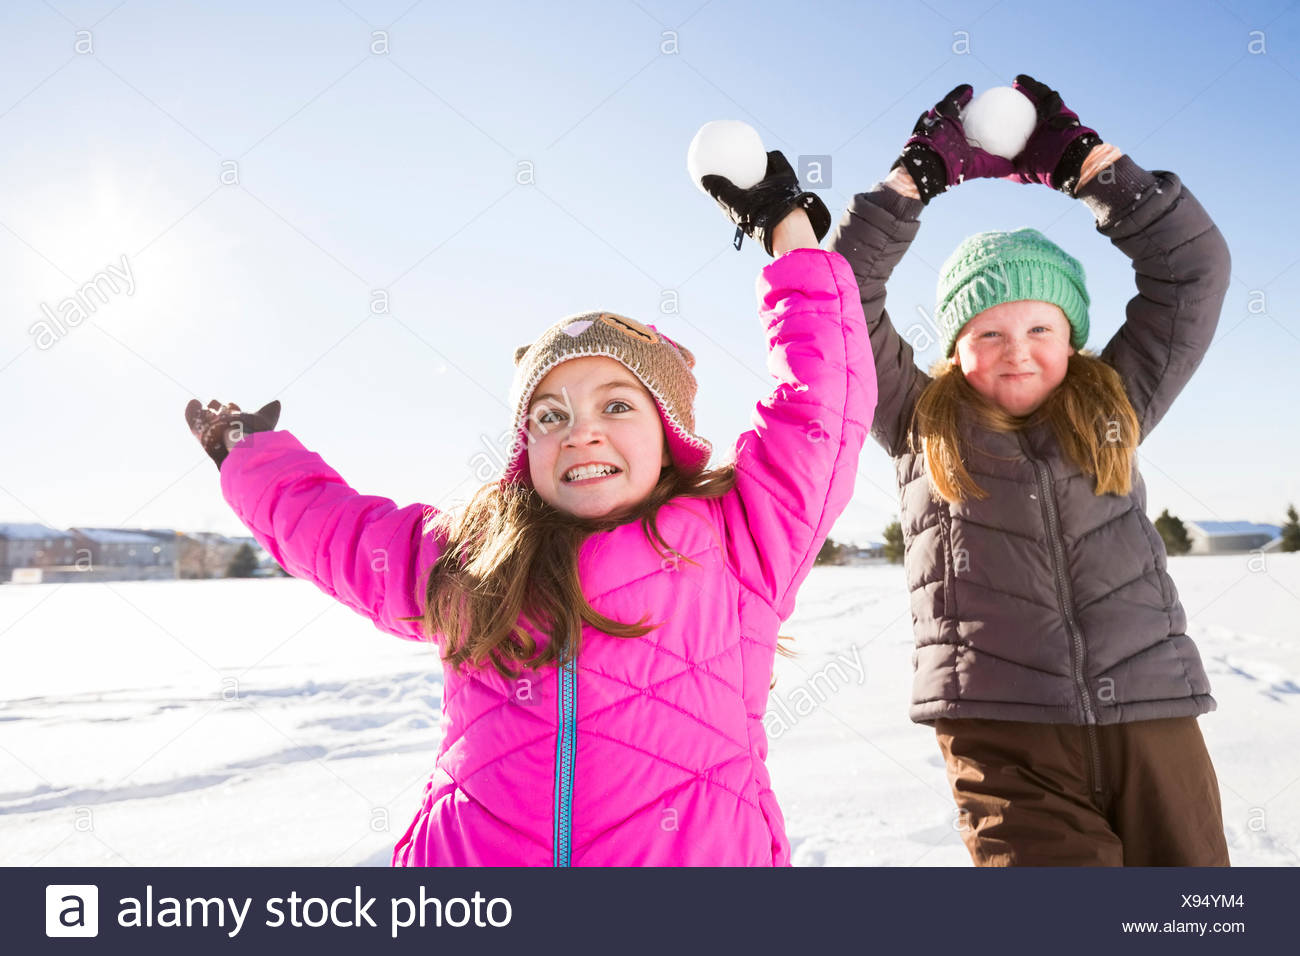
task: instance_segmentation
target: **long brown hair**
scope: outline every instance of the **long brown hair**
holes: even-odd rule
[[[639,519],[646,535],[664,557],[690,561],[665,542],[657,526],[657,512],[667,501],[680,496],[708,499],[723,496],[736,485],[735,465],[686,476],[671,465],[664,467],[652,492],[631,511],[594,520],[576,517],[548,505],[532,487],[494,482],[483,485],[460,514],[442,513],[429,531],[446,540],[427,580],[425,609],[421,619],[426,635],[443,637],[442,658],[453,667],[493,665],[502,676],[514,680],[523,669],[570,661],[577,652],[583,622],[615,637],[638,638],[659,625],[644,618],[632,625],[598,614],[583,594],[578,571],[578,553],[587,536]],[[542,649],[523,626],[525,621],[550,635]]]
[[[933,489],[940,497],[954,504],[968,497],[983,499],[988,495],[971,477],[964,460],[959,414],[968,408],[979,426],[1006,433],[1048,422],[1067,457],[1085,473],[1096,478],[1095,493],[1127,495],[1131,488],[1131,470],[1139,436],[1139,422],[1117,371],[1090,353],[1077,352],[1069,356],[1066,375],[1038,409],[1027,416],[1012,416],[979,394],[966,379],[960,367],[943,358],[931,368],[932,379],[918,399],[909,434],[909,447],[914,453],[923,450]]]

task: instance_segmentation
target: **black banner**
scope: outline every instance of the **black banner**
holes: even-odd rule
[[[15,868],[0,871],[6,953],[106,950],[133,953],[277,952],[277,948],[311,946],[311,952],[363,952],[386,947],[477,953],[588,951],[667,954],[707,952],[891,952],[897,947],[998,953],[1129,952],[1156,953],[1293,951],[1300,873],[1289,869],[808,869],[418,870],[296,868],[236,869],[139,868],[135,869]]]

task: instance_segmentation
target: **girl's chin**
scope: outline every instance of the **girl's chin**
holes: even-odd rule
[[[1031,403],[1015,403],[1010,405],[1003,403],[998,403],[1000,408],[1005,412],[1010,415],[1018,417],[1024,417],[1033,413],[1042,405],[1042,401]]]
[[[561,510],[578,517],[592,519],[600,519],[613,516],[620,512],[630,510],[631,505],[620,499],[612,499],[606,496],[593,495],[589,497],[567,495],[556,506]]]

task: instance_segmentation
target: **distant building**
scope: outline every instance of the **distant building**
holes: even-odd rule
[[[1243,553],[1267,548],[1276,539],[1280,539],[1281,531],[1280,526],[1242,521],[1187,521],[1185,525],[1190,546],[1189,554],[1220,554]]]
[[[860,565],[882,563],[887,562],[884,543],[879,542],[869,542],[866,546],[846,545],[843,557],[843,563],[849,565]]]
[[[228,537],[214,532],[191,532],[182,536],[179,545],[178,577],[184,579],[201,579],[225,576],[225,572],[238,545]]]
[[[174,532],[167,532],[172,538],[160,537],[158,533],[112,528],[87,528],[75,527],[68,530],[76,541],[77,547],[88,552],[91,575],[86,580],[149,580],[175,578],[177,571],[177,545]]]
[[[252,536],[227,536],[211,532],[193,532],[181,536],[178,567],[178,577],[185,579],[220,578],[225,577],[231,562],[240,546],[246,543],[250,545],[258,559],[258,570],[254,576],[286,576],[281,568]]]
[[[172,576],[177,578],[179,569],[179,556],[181,542],[185,536],[182,532],[172,529],[116,529],[126,531],[135,531],[155,539],[162,548],[159,559],[159,564],[170,563],[172,567]]]
[[[145,529],[76,527],[63,531],[36,524],[0,523],[0,583],[35,583],[214,578],[225,578],[236,551],[245,543],[251,546],[259,562],[255,576],[285,576],[285,572],[252,536],[232,537],[210,532],[185,533],[172,529]]]
[[[72,565],[76,556],[76,546],[74,537],[68,533],[39,524],[29,523],[0,523],[0,583],[10,582],[15,568],[48,568]]]

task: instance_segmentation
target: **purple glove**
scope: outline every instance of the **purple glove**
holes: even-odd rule
[[[1009,178],[1015,175],[1015,166],[1012,161],[989,153],[967,142],[960,114],[973,97],[973,90],[969,84],[962,84],[952,90],[930,110],[920,116],[900,155],[891,168],[902,165],[910,175],[916,185],[922,201],[927,204],[934,196],[965,180],[980,178]]]
[[[1024,183],[1042,183],[1073,196],[1078,184],[1081,167],[1089,152],[1103,141],[1095,131],[1080,124],[1077,114],[1065,107],[1058,93],[1028,75],[1022,74],[1016,77],[1014,87],[1034,103],[1039,120],[1024,149],[1015,161],[1015,172],[1005,178]]]

